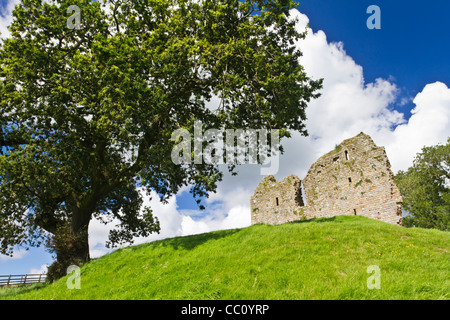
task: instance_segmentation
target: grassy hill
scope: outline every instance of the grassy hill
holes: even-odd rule
[[[0,290],[0,299],[450,299],[450,233],[416,228],[409,229],[357,216],[340,216],[335,218],[319,219],[276,226],[257,225],[242,229],[219,231],[197,235],[173,238],[121,249],[90,262],[81,268],[81,290],[67,290],[66,277],[50,285]],[[366,272],[370,265],[377,265],[380,269],[381,289],[368,289],[367,280],[372,274]]]

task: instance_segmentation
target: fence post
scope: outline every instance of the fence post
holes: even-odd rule
[[[11,273],[8,278],[7,286],[9,286],[10,285]]]
[[[27,273],[26,275],[25,273],[24,284],[26,284],[27,277]]]

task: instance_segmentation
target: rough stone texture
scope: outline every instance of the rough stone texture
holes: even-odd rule
[[[320,158],[311,166],[306,176],[302,182],[296,175],[290,175],[278,183],[272,175],[266,177],[260,182],[251,198],[251,223],[279,224],[298,220],[341,215],[360,215],[394,224],[402,224],[401,211],[402,198],[399,190],[393,180],[393,174],[384,147],[378,147],[369,136],[361,132],[355,137],[345,140],[333,150]]]

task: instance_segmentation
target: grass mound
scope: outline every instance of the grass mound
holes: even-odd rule
[[[409,229],[357,216],[339,216],[274,226],[256,225],[247,228],[212,232],[203,234],[173,238],[121,249],[90,262],[81,268],[81,289],[67,289],[67,276],[50,285],[25,288],[0,290],[0,299],[450,299],[450,233],[441,231],[416,228]],[[379,270],[380,289],[368,289],[374,275],[371,266],[377,266]]]

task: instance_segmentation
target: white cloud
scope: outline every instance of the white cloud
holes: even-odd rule
[[[185,217],[183,215],[177,208],[176,197],[169,198],[167,204],[161,203],[158,195],[153,191],[149,197],[142,189],[141,194],[143,197],[143,206],[148,206],[152,208],[154,216],[155,216],[159,219],[161,230],[159,234],[152,234],[148,237],[141,237],[134,239],[134,245],[161,239],[189,234],[185,231],[183,231],[183,221]],[[105,244],[108,239],[109,231],[117,225],[119,221],[116,219],[106,225],[105,225],[97,220],[91,220],[89,227],[89,236],[90,254],[91,258],[96,258],[105,254],[113,251],[113,249],[109,249],[105,247]],[[188,224],[185,228],[189,228]],[[180,192],[184,192],[184,189]]]
[[[0,31],[1,35],[0,36],[1,38],[5,38],[10,36],[10,31],[6,28],[11,24],[12,20],[12,12],[16,4],[20,3],[20,0],[7,0],[7,1],[6,5],[2,6],[0,4]]]
[[[18,260],[23,258],[30,252],[25,249],[14,250],[13,256],[1,255],[0,253],[0,261],[2,262],[6,262],[14,260]]]
[[[89,236],[90,258],[96,258],[105,254],[112,251],[104,246],[108,239],[109,231],[118,221],[112,221],[110,224],[106,225],[95,219],[92,219],[89,225]]]
[[[362,131],[372,134],[383,128],[387,129],[404,121],[402,114],[391,110],[390,106],[396,99],[398,90],[395,84],[383,79],[377,79],[372,83],[364,83],[363,69],[345,52],[343,43],[328,43],[326,36],[323,31],[313,32],[310,28],[305,39],[297,43],[303,53],[301,60],[307,74],[314,79],[325,78],[320,98],[312,101],[307,109],[307,128],[313,140],[308,139],[320,155],[333,148],[335,144]],[[292,14],[300,19],[297,27],[300,32],[305,29],[309,21],[308,17],[293,9]]]
[[[250,192],[246,191],[247,197],[242,197],[242,201],[235,199],[231,202],[222,200],[229,197],[221,198],[221,203],[208,206],[205,213],[199,218],[187,215],[183,216],[182,225],[182,235],[188,235],[208,232],[216,230],[221,230],[247,227],[251,224],[250,217],[250,211],[249,202]]]
[[[29,274],[46,274],[48,270],[48,266],[49,267],[47,264],[43,264],[45,265],[42,265],[38,268],[34,268],[34,267],[30,269]]]
[[[150,197],[143,192],[144,206],[149,206],[153,209],[153,214],[159,219],[161,230],[159,234],[153,234],[148,237],[144,237],[136,238],[134,244],[139,244],[166,238],[190,235],[219,230],[245,227],[250,225],[250,217],[249,198],[252,191],[240,189],[234,192],[224,193],[221,195],[216,195],[207,200],[209,204],[206,210],[200,212],[196,210],[183,210],[178,208],[176,197],[170,198],[167,204],[162,204],[159,199],[156,193],[152,192]],[[109,224],[105,225],[96,220],[92,220],[89,227],[89,236],[90,254],[91,258],[96,258],[113,251],[105,247],[105,244],[108,239],[109,230],[117,224],[117,220],[113,221]],[[231,197],[235,200],[231,202],[225,201],[217,204],[213,201],[219,201],[225,198],[231,199]],[[187,192],[185,187],[183,192]]]
[[[421,151],[422,147],[434,145],[446,142],[447,137],[450,137],[450,90],[447,85],[441,82],[436,82],[431,84],[427,84],[422,91],[412,100],[416,107],[411,111],[412,115],[407,123],[397,126],[393,132],[389,132],[384,135],[384,140],[386,144],[386,149],[394,170],[404,170],[411,166],[412,161],[416,154]]]
[[[304,177],[309,167],[318,157],[332,149],[334,145],[363,131],[371,136],[378,145],[385,146],[394,172],[410,167],[414,156],[424,146],[445,143],[450,134],[450,89],[444,84],[440,82],[429,84],[416,97],[411,99],[416,106],[410,119],[406,121],[403,114],[393,109],[401,92],[390,79],[377,79],[372,83],[365,83],[362,68],[346,53],[342,43],[328,43],[325,33],[321,31],[314,32],[309,28],[306,38],[298,43],[303,55],[301,62],[307,74],[314,79],[325,78],[321,97],[311,102],[307,109],[307,128],[310,134],[307,138],[296,135],[289,141],[285,142],[286,153],[281,158],[282,167],[280,171],[282,178],[291,173],[297,174],[300,178]],[[299,18],[298,30],[304,31],[309,21],[308,16],[292,9],[292,14]],[[398,105],[404,105],[407,101],[399,99]]]
[[[226,229],[241,228],[249,226],[251,223],[250,215],[249,198],[247,198],[246,201],[247,205],[240,205],[234,206],[228,211],[228,215],[226,217],[221,223],[221,229]]]
[[[411,102],[414,99],[411,97],[403,97],[399,103],[398,102],[398,106],[403,106]]]

